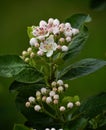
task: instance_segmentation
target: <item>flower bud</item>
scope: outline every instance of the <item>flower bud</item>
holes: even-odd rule
[[[66,37],[66,41],[69,42],[71,41],[71,37]]]
[[[73,104],[74,103],[70,102],[67,104],[67,108],[73,108]]]
[[[41,20],[39,24],[40,27],[45,27],[47,25],[46,21],[42,20]]]
[[[64,45],[63,45],[61,49],[62,49],[63,53],[64,52],[68,51],[68,47]]]
[[[50,84],[54,87],[56,86],[56,82],[54,81]]]
[[[53,18],[49,18],[48,22],[49,24],[53,24],[54,19]]]
[[[60,38],[59,40],[62,44],[65,40],[64,38]]]
[[[35,103],[35,98],[31,96],[31,97],[28,98],[29,102],[31,103]]]
[[[55,128],[51,128],[51,130],[57,130]]]
[[[61,50],[61,45],[57,45],[57,49],[60,50]]]
[[[63,85],[63,81],[62,80],[58,80],[57,83],[59,85]]]
[[[28,53],[25,51],[23,51],[22,54],[24,56],[26,56]]]
[[[30,58],[34,58],[35,54],[33,51],[30,55]]]
[[[47,130],[51,130],[48,128],[44,129]]]
[[[40,111],[41,110],[41,106],[39,105],[35,105],[34,109],[36,110],[34,111]]]
[[[42,99],[43,102],[45,102],[47,97],[45,96],[43,96]]]
[[[52,90],[56,92],[57,90],[57,88],[55,86]]]
[[[32,50],[32,48],[30,47],[26,50],[30,53]]]
[[[54,104],[58,104],[58,100],[56,98],[53,102]]]
[[[48,104],[52,102],[52,98],[51,97],[47,97],[46,100],[47,105]]]
[[[36,97],[41,96],[41,92],[39,91],[36,92]]]
[[[39,47],[39,43],[36,43],[34,44],[37,49]]]
[[[29,62],[29,58],[27,56],[27,59],[26,57],[24,61],[27,63]]]
[[[53,99],[59,99],[59,95],[57,94],[56,93],[53,97]]]
[[[52,97],[55,95],[55,91],[50,91],[49,95]]]
[[[30,41],[30,45],[32,46],[36,45],[34,44],[37,43],[37,39],[35,38],[31,38]]]
[[[43,51],[39,50],[37,53],[37,55],[42,56],[43,56]]]
[[[58,87],[58,92],[61,92],[65,89],[61,86]]]
[[[46,94],[47,93],[47,89],[45,88],[41,88],[41,92],[42,94]]]
[[[78,101],[76,102],[75,103],[76,106],[80,106],[81,103]]]
[[[71,24],[69,23],[65,23],[65,27],[67,28],[71,28]]]
[[[67,88],[70,86],[68,84],[64,84],[64,87]]]
[[[63,106],[61,106],[60,109],[61,112],[65,111],[65,107]]]
[[[79,30],[74,28],[72,30],[72,34],[75,35],[79,33]]]
[[[30,107],[30,102],[26,102],[25,105],[27,108]]]
[[[57,19],[54,19],[53,24],[53,25],[58,26],[60,23],[61,22]]]

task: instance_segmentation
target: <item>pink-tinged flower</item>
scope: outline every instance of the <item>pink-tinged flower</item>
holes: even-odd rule
[[[49,35],[49,33],[46,27],[44,25],[44,28],[42,24],[44,23],[40,23],[42,27],[36,27],[34,28],[32,33],[36,38],[40,40],[44,40],[46,36],[47,38]]]
[[[41,42],[40,45],[39,49],[44,52],[46,52],[46,56],[49,57],[51,57],[53,54],[53,50],[54,52],[57,48],[57,44],[54,42],[54,38],[53,35],[51,35],[43,42],[45,43]]]
[[[37,43],[38,43],[37,39],[35,38],[31,38],[30,41],[30,45],[33,46]]]
[[[39,24],[40,27],[46,28],[47,26],[47,22],[43,20],[41,20]]]

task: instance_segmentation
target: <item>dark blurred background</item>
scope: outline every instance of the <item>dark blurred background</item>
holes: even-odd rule
[[[106,1],[104,0],[50,0],[4,0],[0,2],[0,55],[7,54],[16,54],[20,55],[22,51],[28,47],[29,45],[29,40],[27,34],[27,26],[37,25],[39,21],[43,19],[46,20],[51,17],[61,19],[59,20],[63,21],[68,17],[75,13],[84,13],[89,14],[92,18],[92,22],[87,25],[89,29],[90,36],[87,42],[83,51],[82,52],[76,59],[77,60],[84,58],[90,57],[102,59],[106,60],[106,5]],[[12,93],[10,93],[8,89],[10,84],[13,80],[14,79],[8,79],[0,78],[0,130],[12,130],[14,123],[22,123],[26,120],[25,119],[17,110],[14,102],[16,94]],[[81,98],[83,100],[88,97],[104,91],[106,91],[106,67],[105,67],[100,70],[88,76],[86,76],[70,82],[70,88],[69,93],[73,95],[78,94]]]

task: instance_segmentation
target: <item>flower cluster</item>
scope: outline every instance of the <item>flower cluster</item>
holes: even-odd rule
[[[57,19],[49,18],[48,22],[47,22],[43,20],[40,21],[39,26],[32,26],[31,29],[31,34],[30,45],[35,47],[36,49],[37,47],[37,55],[42,56],[46,54],[47,57],[51,57],[52,56],[54,51],[58,50],[62,50],[60,51],[64,52],[68,51],[68,46],[72,39],[75,35],[79,33],[79,30],[75,28],[72,28],[70,23],[66,22],[68,23],[59,23],[61,22]]]
[[[64,84],[62,80],[58,80],[57,82],[55,81],[54,80],[51,84],[51,88],[47,88],[43,87],[38,91],[36,91],[35,96],[30,96],[28,99],[28,100],[25,105],[27,108],[30,107],[34,107],[34,110],[38,112],[41,111],[39,112],[44,112],[43,102],[44,103],[45,103],[49,105],[58,105],[58,109],[61,113],[62,112],[68,109],[72,109],[74,107],[74,103],[70,101],[66,102],[66,104],[65,105],[61,105],[60,97],[64,91],[68,88],[68,84]],[[75,104],[75,106],[80,106],[80,102],[78,101],[76,101]]]

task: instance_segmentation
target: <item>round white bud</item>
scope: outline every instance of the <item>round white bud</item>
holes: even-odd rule
[[[68,84],[64,84],[64,87],[67,88],[70,86]]]
[[[81,103],[78,101],[76,102],[75,103],[76,106],[80,106]]]
[[[73,104],[74,103],[70,102],[67,104],[67,108],[73,108]]]
[[[39,43],[35,42],[37,43],[34,44],[37,49],[39,47]]]
[[[30,102],[26,102],[25,105],[27,108],[30,107]]]
[[[62,130],[64,129],[60,129],[58,130]]]
[[[72,34],[75,35],[79,33],[79,30],[74,28],[72,30]]]
[[[35,111],[40,111],[41,110],[41,106],[39,105],[35,105],[34,108]]]
[[[45,27],[47,25],[46,21],[42,20],[41,20],[39,24],[40,27]]]
[[[47,89],[45,88],[41,88],[41,92],[42,94],[46,94],[47,93]]]
[[[53,24],[54,19],[53,18],[49,18],[48,22],[49,24]]]
[[[44,129],[47,130],[51,130],[48,128]]]
[[[59,40],[62,44],[65,40],[64,38],[60,38]]]
[[[63,106],[61,106],[60,109],[61,112],[65,111],[66,108]]]
[[[50,84],[54,87],[56,86],[56,82],[54,81]]]
[[[43,100],[45,102],[46,100],[46,96],[43,96],[42,98],[42,102]]]
[[[52,102],[52,98],[51,97],[47,97],[46,100],[47,105],[48,104]]]
[[[63,85],[63,81],[62,80],[58,80],[57,83],[59,85]]]
[[[58,92],[61,92],[65,89],[61,86],[58,87]]]
[[[30,53],[32,50],[32,48],[30,47],[26,50]]]
[[[31,51],[30,58],[34,58],[35,54],[36,53],[32,52]]]
[[[24,56],[26,56],[28,53],[25,51],[23,51],[22,54]]]
[[[29,62],[29,58],[27,56],[27,59],[26,57],[24,61],[27,63]]]
[[[71,37],[66,37],[66,41],[69,42],[71,41]]]
[[[57,88],[55,86],[52,90],[56,92],[57,90]]]
[[[39,96],[41,96],[41,92],[39,91],[37,91],[36,94],[37,98]]]
[[[53,99],[59,99],[59,95],[57,94],[56,93],[53,97]]]
[[[68,47],[64,45],[63,45],[61,49],[62,49],[63,53],[64,52],[68,51]]]
[[[35,98],[32,96],[28,98],[29,102],[31,103],[35,103]]]
[[[49,95],[52,97],[55,95],[55,91],[50,91]]]
[[[54,104],[58,104],[58,100],[56,98],[53,102]]]
[[[60,23],[61,22],[57,19],[54,19],[53,24],[53,25],[58,26]]]
[[[55,128],[51,128],[51,130],[57,130]]]
[[[30,45],[32,46],[36,45],[34,44],[37,43],[37,39],[35,38],[31,38],[30,41]]]
[[[61,50],[61,45],[57,45],[57,49],[60,50]]]
[[[65,23],[65,27],[67,28],[71,28],[71,24],[69,23]]]
[[[42,56],[43,56],[44,52],[43,54],[43,51],[39,50],[37,53],[37,55]]]

